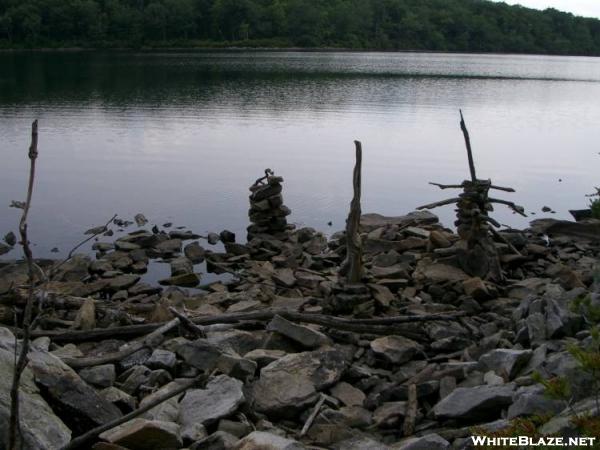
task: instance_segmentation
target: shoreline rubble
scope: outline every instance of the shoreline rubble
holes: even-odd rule
[[[94,242],[95,257],[79,254],[60,266],[53,280],[45,285],[44,312],[33,331],[34,340],[22,386],[22,431],[28,448],[62,448],[72,439],[135,410],[199,377],[203,381],[133,419],[94,437],[87,449],[291,449],[314,448],[349,449],[468,449],[473,426],[491,433],[510,426],[510,419],[550,413],[554,416],[544,427],[558,434],[573,433],[573,425],[564,419],[566,403],[547,399],[532,375],[569,377],[574,385],[574,401],[587,412],[597,413],[588,390],[590,379],[575,366],[567,345],[589,342],[592,317],[571,305],[585,295],[597,302],[595,276],[600,247],[600,225],[594,221],[577,223],[547,219],[534,221],[530,230],[500,232],[503,241],[494,241],[504,275],[503,281],[493,282],[466,274],[455,261],[462,242],[457,234],[441,225],[434,214],[420,211],[396,218],[367,213],[360,218],[364,268],[362,284],[339,287],[339,267],[345,259],[345,232],[335,233],[329,238],[311,228],[296,228],[285,221],[284,210],[280,178],[271,175],[252,193],[250,215],[256,214],[246,243],[237,243],[231,231],[217,235],[225,251],[211,251],[194,232],[171,230],[145,227],[112,240]],[[27,274],[23,262],[0,261],[0,393],[0,431],[6,427],[7,398],[15,340],[13,308],[24,305]],[[172,273],[167,288],[139,281],[141,276],[153,260],[169,261]],[[233,279],[186,290],[176,285],[199,286],[194,265],[203,262],[209,271],[232,274]],[[52,260],[36,261],[44,270],[58,264]],[[276,216],[277,229],[262,226]]]

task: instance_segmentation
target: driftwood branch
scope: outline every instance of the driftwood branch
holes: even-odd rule
[[[461,199],[457,197],[453,198],[421,206],[416,208],[418,210],[428,209],[432,209],[443,206],[451,204],[456,203]]]
[[[461,119],[460,123],[461,129],[463,133],[466,147],[468,156],[469,168],[472,182],[476,182],[477,179],[475,168],[472,151],[470,138],[462,112],[462,110],[459,110]]]
[[[303,437],[307,433],[318,414],[323,405],[326,398],[322,393],[319,400],[313,409],[313,410],[307,419],[304,425],[299,434],[299,437]]]
[[[464,184],[457,184],[447,185],[439,183],[431,182],[428,183],[431,185],[436,186],[443,190],[446,189],[460,189],[464,188]],[[508,187],[497,186],[495,185],[490,185],[490,189],[513,193],[516,191],[512,188]]]
[[[528,217],[527,216],[524,212],[524,208],[512,202],[504,200],[492,198],[487,199],[492,203],[496,203],[505,205],[507,206],[515,212],[519,214],[524,217]]]
[[[462,312],[443,314],[432,314],[424,315],[387,317],[368,319],[348,319],[326,315],[301,313],[282,309],[267,309],[253,312],[225,314],[215,316],[191,318],[192,322],[197,325],[207,325],[233,323],[252,320],[269,321],[277,314],[290,321],[305,323],[310,323],[337,329],[377,334],[396,333],[422,338],[422,334],[412,330],[406,330],[399,327],[403,324],[420,323],[432,321],[441,321],[456,320],[466,314]],[[131,325],[113,328],[101,328],[87,331],[75,330],[65,332],[61,331],[46,331],[42,330],[32,332],[33,337],[47,336],[56,342],[79,342],[112,338],[131,338],[150,333],[165,324],[156,324]]]
[[[61,358],[63,362],[73,368],[78,369],[116,362],[146,347],[154,348],[164,340],[164,335],[169,331],[178,326],[180,322],[180,318],[175,318],[150,333],[142,340],[132,343],[126,348],[120,351],[95,357],[74,358],[68,357]]]
[[[35,269],[32,252],[29,244],[27,231],[28,225],[27,221],[31,203],[35,178],[35,173],[36,161],[38,154],[38,123],[36,119],[32,124],[32,136],[28,156],[30,160],[30,165],[27,196],[20,221],[19,229],[24,256],[27,263],[28,271],[28,295],[23,318],[23,338],[20,353],[14,368],[10,397],[11,397],[11,404],[9,424],[8,449],[15,450],[20,447],[19,390],[21,376],[27,364],[27,357],[30,345],[31,326],[34,297],[34,273]],[[15,353],[18,347],[15,344]]]
[[[169,311],[177,318],[179,319],[184,328],[185,328],[199,338],[206,338],[206,334],[204,329],[197,325],[192,322],[187,316],[183,314],[178,312],[175,308],[169,306]]]
[[[151,409],[176,396],[197,385],[204,383],[206,376],[202,375],[193,379],[183,382],[180,387],[157,398],[143,407],[137,409],[119,418],[95,428],[72,440],[69,444],[62,448],[62,450],[74,450],[84,448],[90,448],[89,444],[94,440],[102,433],[138,417]]]
[[[359,230],[361,213],[361,183],[362,161],[362,146],[359,141],[355,141],[356,161],[353,174],[353,198],[351,202],[350,209],[346,224],[346,258],[341,267],[340,272],[346,279],[348,283],[359,283],[363,277],[362,258],[362,244]]]
[[[403,425],[403,432],[404,436],[409,436],[413,434],[415,429],[416,418],[418,409],[418,405],[417,388],[415,383],[409,385],[408,390],[408,399],[407,404],[406,413]]]

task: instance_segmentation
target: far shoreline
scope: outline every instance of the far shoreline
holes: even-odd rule
[[[174,46],[172,47],[46,47],[24,48],[0,48],[0,54],[13,53],[79,53],[94,52],[117,53],[152,53],[171,52],[194,53],[209,53],[218,52],[229,53],[244,52],[267,53],[357,53],[426,54],[461,55],[502,56],[565,57],[586,58],[600,58],[600,55],[570,54],[544,53],[487,52],[454,51],[442,50],[404,49],[400,50],[368,48],[363,49],[330,47],[269,47],[235,46],[220,47],[202,46],[197,47],[189,46]]]

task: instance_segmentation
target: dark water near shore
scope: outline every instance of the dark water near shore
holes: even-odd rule
[[[586,207],[586,197],[600,181],[600,58],[437,54],[240,52],[204,53],[0,53],[0,234],[17,229],[19,211],[7,208],[11,200],[21,200],[25,193],[30,121],[40,119],[40,155],[30,230],[38,256],[49,256],[53,246],[67,252],[87,228],[104,223],[114,213],[130,219],[140,211],[153,223],[173,222],[201,233],[229,228],[245,238],[248,186],[268,167],[285,177],[284,196],[295,223],[333,231],[343,228],[350,197],[355,138],[363,141],[363,211],[400,215],[421,204],[449,197],[426,182],[461,182],[468,173],[463,141],[458,124],[458,109],[462,107],[471,133],[479,176],[518,189],[516,194],[501,194],[544,217],[540,207],[548,205],[557,212],[553,217],[568,218],[568,209]],[[498,206],[497,218],[503,223],[521,227],[528,222]],[[447,225],[452,224],[452,208],[444,208],[438,212]],[[4,257],[21,257],[16,250]]]

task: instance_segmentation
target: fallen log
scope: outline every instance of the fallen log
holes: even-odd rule
[[[401,316],[365,319],[352,319],[316,314],[310,314],[295,312],[283,309],[267,309],[252,312],[225,314],[206,317],[198,317],[189,319],[197,325],[226,324],[252,320],[269,321],[277,314],[291,321],[316,324],[331,328],[362,333],[383,334],[397,334],[418,339],[423,338],[424,332],[404,328],[400,325],[436,321],[456,320],[465,315],[465,312],[408,316]],[[150,333],[164,325],[164,323],[151,323],[149,324],[133,325],[111,328],[102,328],[85,331],[78,330],[62,331],[58,330],[54,331],[36,330],[32,332],[32,338],[49,337],[56,342],[81,342],[95,340],[121,338],[131,338]],[[18,329],[11,329],[18,335],[22,331]]]
[[[132,343],[126,348],[120,351],[94,357],[86,357],[80,358],[64,357],[60,359],[74,369],[78,369],[116,362],[146,347],[154,348],[164,340],[164,335],[172,329],[176,327],[180,324],[180,318],[175,318],[156,329],[149,334],[143,339]]]

